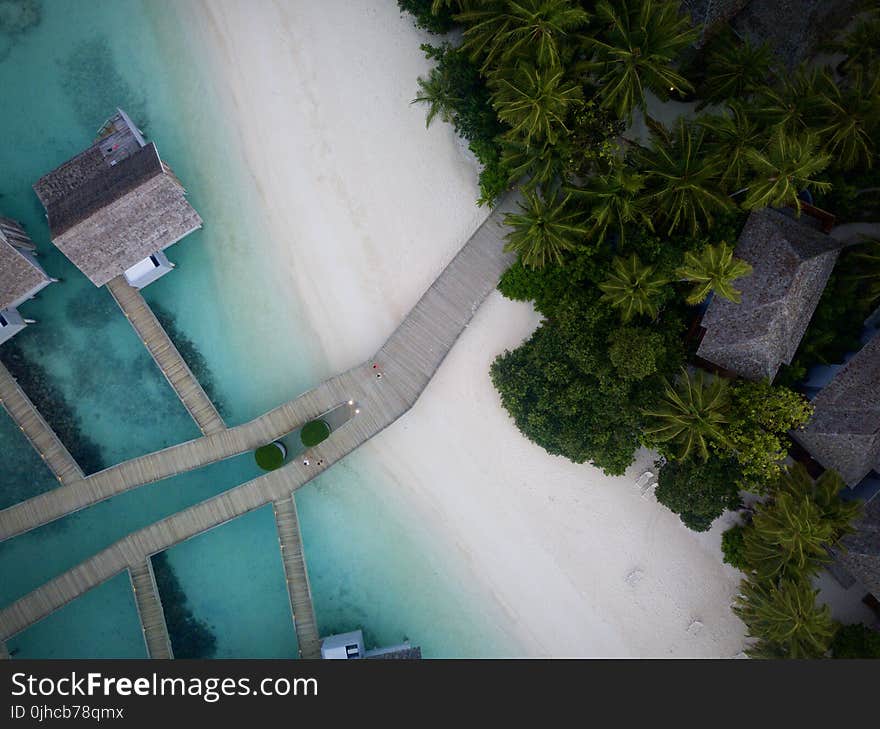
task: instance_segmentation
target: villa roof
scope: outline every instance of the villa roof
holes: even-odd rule
[[[737,304],[715,296],[701,321],[706,331],[698,350],[699,357],[751,380],[767,379],[773,380],[780,366],[791,362],[820,298],[838,256],[840,243],[792,216],[777,210],[766,208],[751,213],[740,237],[734,254],[754,267],[751,274],[738,280],[735,285],[742,291],[742,302]]]
[[[855,486],[873,469],[880,471],[880,333],[877,333],[836,375],[818,394],[813,401],[814,414],[803,430],[791,434],[824,467],[839,472],[849,486]]]
[[[847,536],[840,542],[845,549],[833,549],[836,560],[843,565],[845,569],[876,597],[880,598],[880,498],[876,498],[866,504],[863,516],[856,526],[857,532]]]
[[[0,217],[0,310],[16,304],[21,299],[26,297],[33,291],[48,283],[50,279],[43,270],[26,257],[12,241],[29,240],[22,228],[12,220]]]
[[[125,115],[121,112],[104,127],[110,133],[96,141],[94,145],[39,180],[33,187],[46,210],[54,244],[98,287],[150,255],[167,247],[201,226],[201,218],[186,200],[184,189],[168,166],[163,163],[154,144],[144,142]]]
[[[700,47],[713,34],[717,31],[720,25],[728,21],[744,8],[752,0],[682,0],[682,8],[690,18],[694,26],[700,29],[701,35],[695,46]]]

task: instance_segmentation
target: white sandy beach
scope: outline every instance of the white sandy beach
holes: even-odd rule
[[[426,132],[423,107],[411,106],[418,76],[429,70],[418,45],[428,39],[399,14],[395,0],[208,0],[176,9],[212,52],[218,88],[236,122],[242,150],[260,197],[280,275],[298,297],[324,352],[328,372],[341,370],[366,359],[375,351],[488,212],[476,207],[476,171],[448,126],[438,121]],[[487,373],[494,355],[521,342],[538,324],[531,307],[504,300],[496,293],[485,303],[415,408],[364,448],[386,480],[384,488],[449,544],[449,557],[463,561],[510,624],[503,628],[518,641],[511,655],[596,656],[733,656],[743,648],[743,627],[728,608],[740,577],[720,560],[720,525],[704,536],[691,533],[666,509],[640,495],[631,478],[608,478],[595,469],[552,457],[520,436],[500,405]]]

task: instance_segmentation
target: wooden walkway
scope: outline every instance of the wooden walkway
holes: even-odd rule
[[[65,486],[84,479],[83,472],[67,450],[4,365],[0,364],[0,402],[59,481]]]
[[[129,567],[130,578],[143,631],[149,657],[155,659],[173,659],[173,653],[162,606],[151,563],[148,558],[139,564]]]
[[[111,280],[106,286],[128,319],[172,387],[202,432],[207,435],[224,430],[226,426],[215,407],[146,302],[138,289],[130,285],[122,275]]]
[[[80,508],[140,484],[208,463],[269,441],[342,402],[354,401],[361,412],[336,430],[329,439],[309,451],[309,465],[298,460],[155,523],[128,536],[0,610],[0,640],[6,640],[96,586],[125,570],[143,563],[147,557],[271,502],[285,501],[296,490],[399,418],[414,404],[482,301],[496,286],[501,274],[511,263],[514,256],[502,252],[504,232],[500,222],[514,200],[510,198],[497,207],[427,291],[374,357],[350,371],[326,380],[322,385],[249,423],[133,460],[88,478],[86,484],[108,472],[112,474],[95,495],[80,489],[73,508]],[[2,518],[17,506],[0,513],[4,534],[9,534],[16,520],[28,528],[48,520],[32,508],[20,509],[13,521]],[[28,502],[57,510],[59,499],[35,497]],[[371,363],[377,363],[384,377],[378,379]],[[56,489],[53,493],[77,490],[77,485],[67,489]]]
[[[274,510],[282,557],[288,588],[291,609],[301,658],[321,658],[320,637],[314,612],[303,547],[301,540],[297,511],[293,494],[291,497],[274,502]]]
[[[0,660],[9,660],[10,656],[5,642],[0,642]]]

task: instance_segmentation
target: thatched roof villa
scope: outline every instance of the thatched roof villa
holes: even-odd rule
[[[835,264],[841,244],[811,225],[806,219],[796,219],[792,213],[766,208],[751,213],[736,246],[735,255],[752,265],[754,272],[736,282],[743,294],[740,305],[715,296],[701,321],[705,332],[697,353],[699,357],[723,369],[751,380],[767,378],[772,381],[781,365],[791,363]]]
[[[106,123],[91,147],[40,179],[33,187],[46,210],[53,242],[97,287],[124,273],[131,285],[141,288],[173,269],[162,251],[203,225],[201,218],[186,200],[184,188],[169,166],[162,161],[154,143],[145,141],[139,130],[121,109]]]
[[[833,550],[836,561],[853,578],[859,582],[876,598],[880,601],[880,498],[876,498],[866,504],[863,516],[857,524],[855,533],[844,537],[839,548]]]
[[[34,254],[36,248],[22,227],[17,222],[0,216],[0,345],[33,322],[22,318],[17,308],[55,280],[49,277],[37,261]]]
[[[813,399],[814,414],[803,430],[791,434],[824,468],[836,470],[850,487],[854,487],[872,470],[880,471],[880,333],[877,333],[836,375]]]

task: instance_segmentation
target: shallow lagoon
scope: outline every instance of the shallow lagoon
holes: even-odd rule
[[[20,336],[22,347],[42,365],[73,410],[74,427],[97,447],[102,463],[112,463],[198,435],[194,425],[108,294],[95,288],[49,244],[43,213],[30,186],[41,175],[81,149],[118,104],[129,112],[189,189],[191,201],[206,221],[205,228],[167,251],[177,270],[145,290],[147,301],[162,308],[201,359],[197,369],[230,424],[240,423],[306,390],[331,373],[301,314],[297,296],[278,281],[275,265],[261,256],[258,184],[245,171],[234,141],[237,131],[227,127],[205,57],[176,22],[171,3],[134,0],[24,0],[42,11],[40,24],[0,39],[0,85],[14,113],[0,117],[0,146],[0,210],[24,222],[41,251],[47,272],[64,280],[25,306],[25,314],[40,321]],[[406,636],[428,656],[510,654],[462,576],[467,572],[448,558],[448,545],[422,529],[418,518],[376,474],[366,456],[354,454],[299,492],[297,498],[319,628],[323,634],[362,627],[370,645],[397,643]],[[134,529],[250,478],[252,462],[246,457],[135,490],[0,545],[0,604],[5,604]],[[250,515],[170,551],[181,584],[199,618],[223,631],[217,655],[265,655],[255,628],[236,625],[225,596],[246,593],[249,577],[242,568],[207,583],[198,561],[215,564],[227,552],[260,570],[258,579],[272,585],[280,559],[273,529]],[[289,612],[281,614],[276,587],[256,592],[250,609],[272,623],[267,635],[288,635]],[[101,602],[84,598],[63,609],[69,629],[84,632],[104,615]],[[106,655],[130,655],[130,635],[104,635]],[[50,655],[50,632],[27,655]],[[295,637],[278,649],[295,655]],[[40,630],[52,617],[22,635]]]

